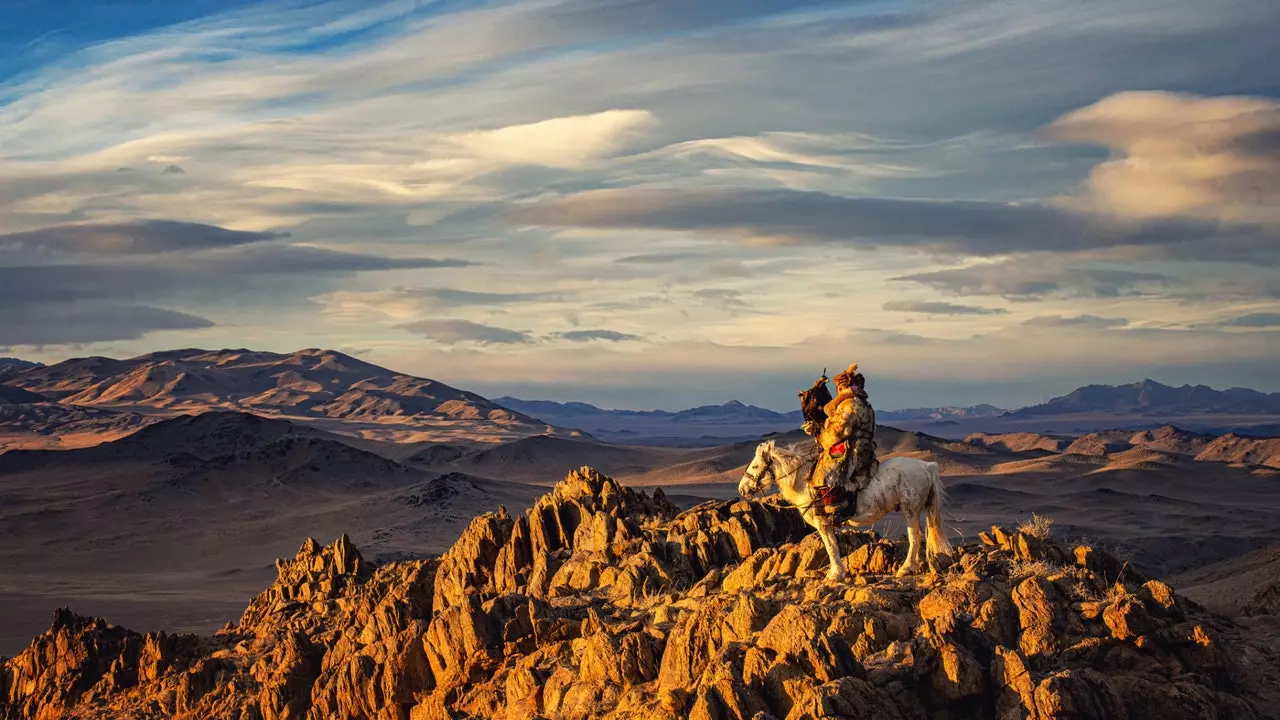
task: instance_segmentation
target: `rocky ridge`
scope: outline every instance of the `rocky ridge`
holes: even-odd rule
[[[958,549],[953,564],[938,575],[898,580],[889,575],[906,548],[866,532],[845,532],[841,540],[850,580],[824,583],[826,552],[792,509],[757,501],[708,502],[679,514],[659,490],[649,496],[582,467],[514,519],[505,509],[477,516],[451,549],[438,558],[371,565],[344,536],[327,547],[308,539],[293,558],[277,561],[277,581],[252,601],[241,618],[210,637],[134,632],[60,609],[51,628],[0,668],[0,718],[362,718],[429,720],[460,718],[726,718],[792,720],[824,718],[1262,718],[1268,701],[1251,681],[1249,666],[1275,661],[1274,652],[1242,644],[1231,624],[1101,551],[996,528]]]

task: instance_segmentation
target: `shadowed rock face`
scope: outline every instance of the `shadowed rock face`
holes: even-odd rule
[[[867,533],[847,533],[841,538],[850,581],[822,582],[828,558],[793,510],[757,501],[708,502],[680,514],[659,492],[647,496],[586,468],[572,473],[519,518],[502,511],[479,516],[441,558],[372,566],[344,536],[328,547],[309,539],[292,559],[277,561],[278,581],[251,602],[240,620],[210,637],[136,633],[60,609],[51,628],[0,669],[0,718],[369,718],[407,720],[462,718],[715,718],[804,720],[822,718],[1264,718],[1234,649],[1224,639],[1234,627],[1106,554],[995,528],[959,550],[953,564],[937,576],[899,580],[888,575],[905,548]]]

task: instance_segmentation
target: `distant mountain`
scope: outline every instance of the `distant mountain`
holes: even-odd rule
[[[954,420],[998,416],[1009,411],[989,404],[980,404],[975,406],[965,407],[948,406],[931,408],[915,408],[899,410],[877,411],[877,420]]]
[[[720,405],[706,405],[679,411],[642,411],[622,409],[603,409],[590,404],[579,402],[564,403],[541,400],[525,400],[507,396],[495,398],[494,402],[516,411],[546,420],[589,418],[657,418],[668,419],[674,422],[718,422],[752,420],[779,421],[788,422],[802,417],[799,411],[782,413],[732,400]]]
[[[801,411],[780,412],[745,404],[735,400],[719,405],[706,405],[678,411],[607,410],[582,402],[558,402],[499,397],[494,402],[549,423],[582,429],[599,438],[620,442],[672,445],[711,445],[796,429],[804,423]],[[1001,416],[1006,410],[990,405],[983,404],[969,407],[940,407],[877,411],[877,421],[928,421],[933,423]]]
[[[561,430],[508,409],[481,396],[432,380],[398,373],[335,351],[310,349],[284,354],[245,350],[182,349],[152,353],[125,360],[102,357],[77,358],[47,366],[27,367],[7,374],[4,383],[71,406],[133,409],[150,415],[189,413],[212,409],[230,409],[316,421],[341,421],[345,427],[328,422],[327,429],[395,440],[478,439],[505,440],[537,434],[558,434]]]
[[[721,405],[701,406],[673,413],[672,418],[673,422],[683,423],[732,421],[737,422],[759,422],[796,424],[803,422],[803,414],[798,410],[786,413],[782,413],[750,405],[746,405],[736,400],[732,400]]]
[[[28,361],[17,358],[9,357],[0,357],[0,378],[4,377],[8,374],[27,369],[41,366],[41,363]]]
[[[1246,388],[1232,388],[1221,391],[1202,385],[1167,386],[1153,380],[1148,379],[1132,384],[1119,386],[1091,385],[1079,388],[1067,395],[1055,398],[1046,403],[1017,410],[1008,416],[1015,418],[1032,418],[1070,414],[1103,413],[1118,415],[1180,415],[1210,413],[1215,414],[1280,414],[1280,393],[1266,394]]]
[[[701,406],[679,411],[647,411],[603,409],[586,403],[527,400],[504,396],[493,400],[498,404],[547,423],[583,430],[599,438],[622,442],[677,445],[685,444],[710,445],[796,428],[802,424],[803,418],[799,411],[781,413],[733,400],[720,405]]]

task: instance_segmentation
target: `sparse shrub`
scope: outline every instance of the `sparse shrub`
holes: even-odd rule
[[[1038,575],[1048,577],[1059,575],[1073,569],[1068,565],[1048,562],[1043,560],[1029,560],[1009,559],[1008,564],[1008,572],[1010,579],[1016,580]]]
[[[1014,559],[1009,561],[1009,577],[1014,580],[1037,575],[1048,575],[1053,568],[1049,563],[1041,560],[1018,560]]]
[[[1022,533],[1041,539],[1048,539],[1052,533],[1052,527],[1054,520],[1047,516],[1034,513],[1029,520],[1023,522],[1018,526],[1017,530]]]
[[[1130,595],[1128,590],[1122,582],[1114,582],[1108,589],[1104,596],[1104,600],[1110,603],[1114,603],[1119,601]]]

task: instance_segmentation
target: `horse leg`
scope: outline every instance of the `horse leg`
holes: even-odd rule
[[[844,579],[846,575],[846,571],[843,565],[834,523],[830,521],[822,521],[818,526],[818,532],[829,555],[830,567],[826,577],[830,581],[836,581]]]
[[[919,513],[903,513],[906,522],[908,541],[909,545],[906,559],[896,572],[896,576],[900,577],[915,571],[918,562],[919,548],[919,543],[921,532],[919,525]]]

